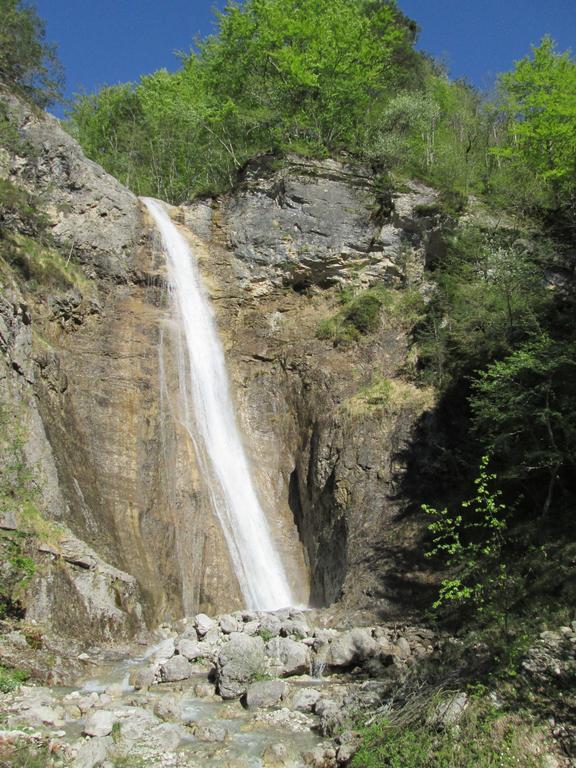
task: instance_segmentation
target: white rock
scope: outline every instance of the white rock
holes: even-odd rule
[[[195,618],[195,626],[198,634],[201,638],[211,629],[217,628],[216,622],[205,614],[198,614]]]
[[[107,736],[111,733],[115,722],[115,718],[112,712],[104,710],[96,710],[89,713],[86,718],[83,730],[83,734],[93,737],[102,737]]]

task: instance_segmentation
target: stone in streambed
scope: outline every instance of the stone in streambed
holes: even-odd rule
[[[153,685],[156,681],[156,669],[149,667],[140,669],[131,671],[129,678],[129,685],[133,687],[136,690],[146,689]]]
[[[259,637],[251,637],[241,633],[232,633],[229,640],[220,650],[217,663],[218,693],[225,699],[236,698],[242,696],[251,682],[266,673],[266,660],[263,640]]]
[[[190,663],[184,656],[176,655],[163,664],[160,669],[161,678],[163,682],[176,682],[188,679],[192,676],[193,669]]]
[[[104,737],[110,735],[111,732],[116,721],[113,713],[105,710],[96,710],[89,713],[86,718],[83,730],[83,734],[93,737]]]
[[[301,712],[311,712],[314,708],[321,696],[320,692],[313,688],[304,688],[297,690],[292,699],[292,709]]]
[[[271,680],[269,681],[261,681],[250,684],[247,689],[244,702],[246,707],[250,709],[265,708],[272,707],[278,704],[284,695],[286,690],[286,685],[283,681],[277,680]]]
[[[269,641],[266,646],[266,654],[269,660],[269,666],[272,674],[284,677],[289,676],[306,674],[310,672],[311,656],[309,647],[303,643],[295,641],[289,638],[281,637],[276,637]]]

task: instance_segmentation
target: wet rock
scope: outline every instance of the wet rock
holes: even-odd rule
[[[208,683],[202,683],[196,685],[194,689],[195,696],[199,698],[211,698],[216,696],[216,686],[212,684]]]
[[[248,709],[252,709],[272,707],[278,704],[286,692],[286,684],[278,680],[271,680],[269,681],[261,681],[250,684],[247,688],[244,701],[245,705]]]
[[[264,644],[261,638],[248,636],[242,633],[232,633],[228,642],[224,644],[219,653],[217,670],[218,684],[218,693],[226,699],[239,697],[245,693],[247,686],[257,678],[266,674],[266,659],[264,649]]]
[[[192,676],[193,669],[188,660],[182,656],[178,655],[173,657],[160,666],[160,674],[163,682],[176,682],[188,679]]]
[[[266,654],[268,658],[270,671],[274,675],[286,677],[286,676],[306,674],[310,672],[311,655],[309,647],[303,643],[295,641],[286,637],[277,637],[269,641],[266,646]]]
[[[263,768],[285,768],[288,764],[288,748],[282,743],[268,745],[262,756],[262,762]]]
[[[96,710],[90,712],[86,718],[83,729],[83,733],[88,736],[95,737],[104,737],[110,735],[116,720],[112,712],[104,710]]]
[[[133,687],[136,690],[146,689],[153,685],[156,681],[156,670],[150,666],[145,668],[137,669],[132,671],[129,676],[129,685]]]
[[[180,701],[174,696],[167,696],[163,695],[154,703],[153,712],[159,719],[164,721],[171,720],[178,720],[181,718],[182,706]]]
[[[211,743],[223,743],[229,739],[229,731],[223,726],[207,723],[197,723],[195,722],[190,724],[190,729],[195,737],[199,740]]]

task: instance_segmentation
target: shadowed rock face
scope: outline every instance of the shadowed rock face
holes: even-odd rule
[[[421,577],[413,571],[419,527],[400,518],[407,501],[399,494],[414,425],[429,403],[400,378],[407,359],[407,329],[385,318],[378,333],[345,349],[315,338],[318,322],[337,311],[337,286],[350,281],[367,286],[380,279],[395,287],[420,281],[430,249],[436,241],[435,220],[417,218],[416,206],[433,202],[436,193],[421,186],[397,197],[387,216],[375,216],[379,205],[368,171],[331,162],[313,163],[292,159],[280,171],[263,162],[249,167],[235,192],[224,198],[171,210],[189,238],[214,305],[225,348],[239,418],[259,494],[299,602],[323,605],[341,599],[352,608],[369,604],[389,613],[404,612]],[[55,120],[34,114],[11,98],[7,105],[24,138],[36,149],[29,157],[1,157],[2,174],[33,192],[44,192],[55,239],[71,262],[80,265],[84,278],[73,288],[30,292],[25,284],[5,283],[0,298],[0,338],[5,365],[0,376],[2,401],[25,405],[28,435],[26,450],[29,462],[42,468],[42,513],[63,525],[135,586],[119,609],[139,601],[149,624],[201,610],[211,613],[242,607],[238,587],[191,439],[181,425],[177,370],[179,342],[167,295],[164,261],[155,234],[137,199],[89,160]],[[357,394],[376,375],[399,381],[399,396],[385,408],[368,406]],[[45,605],[51,588],[57,601],[66,593],[57,578],[43,587]],[[131,635],[141,620],[127,620],[124,632]]]

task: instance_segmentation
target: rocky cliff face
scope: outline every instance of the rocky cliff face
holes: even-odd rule
[[[2,264],[0,338],[3,356],[0,390],[3,405],[22,415],[25,437],[22,448],[42,490],[38,504],[44,518],[61,526],[54,544],[37,555],[46,561],[27,592],[28,615],[69,630],[67,605],[77,605],[75,633],[133,634],[140,627],[197,610],[231,610],[242,605],[238,588],[191,442],[179,419],[178,330],[173,325],[163,259],[152,227],[136,197],[89,161],[54,119],[33,112],[5,94],[2,99],[28,151],[4,151],[0,159],[3,179],[34,194],[50,220],[51,257],[65,279],[33,286],[13,265]],[[260,494],[299,599],[321,605],[341,599],[351,607],[372,606],[390,614],[406,611],[424,580],[417,548],[419,525],[402,514],[409,501],[402,492],[407,454],[417,421],[431,404],[430,394],[416,388],[406,377],[410,323],[396,312],[385,310],[378,331],[345,347],[317,338],[318,324],[337,310],[341,286],[386,283],[394,294],[421,288],[426,261],[438,246],[436,217],[421,213],[433,207],[435,192],[415,186],[393,197],[384,211],[369,170],[330,161],[315,163],[292,158],[279,169],[267,158],[248,167],[233,195],[171,210],[193,246],[215,307],[226,350],[240,420]],[[370,395],[375,381],[387,381],[387,397]],[[14,519],[6,527],[23,525]]]
[[[267,158],[249,167],[235,192],[224,200],[196,204],[184,210],[183,224],[196,235],[196,246],[218,313],[243,423],[257,475],[270,509],[284,510],[285,520],[294,519],[305,552],[312,605],[325,605],[341,599],[350,607],[371,606],[389,615],[409,610],[427,582],[420,549],[421,521],[403,516],[410,501],[402,491],[406,477],[406,459],[418,420],[432,405],[432,393],[416,388],[408,379],[410,318],[386,308],[377,332],[345,347],[317,338],[318,323],[338,310],[342,287],[385,283],[397,297],[408,288],[425,291],[424,270],[439,246],[437,217],[428,214],[436,202],[435,191],[416,185],[391,199],[384,213],[369,170],[329,161],[318,163],[292,158],[279,170]],[[374,383],[385,381],[389,397],[374,397]]]

